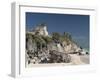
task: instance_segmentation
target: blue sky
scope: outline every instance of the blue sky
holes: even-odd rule
[[[69,32],[76,41],[79,41],[80,44],[82,39],[83,41],[81,42],[86,43],[87,46],[89,46],[89,15],[76,15],[72,14],[74,15],[70,14],[53,14],[49,13],[51,14],[47,13],[36,13],[26,12],[26,27],[27,29],[31,29],[35,27],[36,25],[41,23],[45,23],[47,24],[48,32],[50,33],[54,32],[58,32],[62,33],[65,32]]]

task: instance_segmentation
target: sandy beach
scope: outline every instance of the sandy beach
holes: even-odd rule
[[[89,64],[89,55],[81,55],[74,54],[70,55],[72,59],[72,62],[71,60],[72,66],[74,64],[75,65],[88,64]]]

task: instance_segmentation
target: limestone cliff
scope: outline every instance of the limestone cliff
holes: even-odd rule
[[[82,48],[75,43],[74,42],[69,34],[64,32],[64,34],[61,34],[57,32],[53,32],[52,34],[48,34],[47,27],[47,25],[45,24],[40,24],[36,26],[36,28],[31,31],[27,31],[26,34],[26,55],[27,55],[26,59],[26,63],[28,64],[33,63],[33,64],[38,63],[61,63],[59,62],[65,63],[69,63],[71,60],[71,58],[69,54],[82,54]]]

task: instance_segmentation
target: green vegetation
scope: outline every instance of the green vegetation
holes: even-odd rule
[[[53,41],[51,37],[47,36],[42,36],[43,39],[46,43],[47,44],[51,43]]]
[[[35,43],[37,45],[38,49],[43,49],[41,48],[46,47],[46,42],[45,41],[42,37],[42,36],[37,35],[33,35],[29,33],[27,33],[26,36],[26,40],[29,39],[31,39],[33,43]]]
[[[56,42],[60,42],[60,43],[64,41],[68,43],[66,44],[70,44],[70,43],[72,40],[72,38],[70,34],[66,32],[65,32],[62,34],[55,32],[53,32],[52,35],[52,39]]]
[[[71,44],[70,43],[72,39],[70,34],[65,32],[62,34],[61,34],[57,32],[53,32],[51,36],[53,37],[48,36],[38,35],[34,35],[30,33],[26,33],[26,41],[29,39],[31,39],[33,43],[35,43],[37,45],[38,49],[46,48],[48,44],[53,42],[57,43],[61,43],[65,41],[67,44]]]

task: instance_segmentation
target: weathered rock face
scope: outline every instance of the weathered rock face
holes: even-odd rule
[[[77,52],[81,51],[80,47],[79,47],[75,44],[74,43],[68,44],[68,45],[64,43],[64,45],[62,41],[62,44],[62,45],[59,43],[52,43],[48,45],[49,49],[51,50],[55,50],[60,52],[67,53]]]
[[[61,42],[62,41],[59,41],[52,39],[52,36],[49,36],[46,25],[42,24],[40,25],[39,25],[32,31],[34,32],[29,32],[25,33],[29,35],[28,36],[26,40],[26,61],[27,65],[31,63],[33,64],[46,63],[67,63],[71,62],[71,56],[68,54],[75,54],[73,53],[78,54],[76,53],[81,54],[85,53],[81,51],[83,50],[82,49],[76,45],[73,41],[69,40],[71,41],[67,42],[66,39],[65,40]]]
[[[67,53],[76,51],[77,53],[80,49],[76,44],[72,42],[69,44],[65,41],[64,41],[60,43],[57,43],[53,42],[48,45],[47,45],[50,50],[55,50],[61,52],[66,52]],[[49,36],[47,29],[47,26],[44,24],[39,24],[38,27],[37,25],[35,29],[33,29],[33,32],[26,32],[31,34],[34,35],[38,35],[45,36]],[[36,46],[35,43],[33,44],[31,39],[29,39],[27,43],[27,45],[29,49],[29,50],[33,50],[33,52],[35,48],[36,50]]]
[[[64,53],[53,50],[52,51],[44,52],[45,51],[34,52],[34,53],[30,51],[27,52],[27,58],[26,56],[27,60],[26,58],[27,62],[26,60],[27,64],[34,63],[32,64],[46,63],[69,63],[71,60],[71,58],[69,54]]]
[[[71,58],[70,55],[69,55],[65,53],[60,52],[53,50],[54,51],[50,51],[50,61],[52,62],[59,63],[62,62],[60,63],[64,62],[67,63],[71,62]]]
[[[31,38],[29,38],[26,43],[27,50],[34,52],[36,49],[37,51],[37,47],[35,43],[33,43]]]

